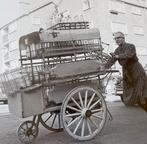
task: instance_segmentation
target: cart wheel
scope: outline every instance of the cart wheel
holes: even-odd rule
[[[55,111],[42,114],[40,120],[41,123],[46,129],[57,132],[63,131],[63,129],[61,124],[60,115],[60,110]]]
[[[61,114],[62,112],[61,118],[65,131],[72,137],[79,140],[89,140],[93,138],[102,130],[107,119],[107,107],[103,97],[101,93],[89,87],[84,86],[82,87],[77,87],[74,91],[72,90],[65,98],[62,105],[61,110]]]
[[[38,128],[36,124],[32,121],[26,121],[22,123],[18,129],[17,133],[18,135],[18,139],[23,143],[27,144],[31,144],[37,136],[38,134]]]

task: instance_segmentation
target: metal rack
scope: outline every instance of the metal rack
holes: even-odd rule
[[[82,21],[84,22],[65,22],[59,23],[53,26],[48,28],[49,31],[50,29],[53,30],[67,30],[82,29],[89,29],[89,22],[88,22]]]
[[[53,32],[57,34],[55,38],[52,32],[51,34],[51,31],[45,31],[41,33],[34,32],[25,36],[21,37],[20,42],[20,60],[22,67],[24,67],[29,70],[31,76],[32,84],[36,84],[36,82],[43,76],[38,76],[38,72],[42,69],[48,70],[59,64],[68,63],[74,63],[79,61],[83,61],[92,59],[96,59],[101,61],[106,60],[108,55],[107,55],[102,52],[103,50],[101,43],[101,39],[100,37],[99,30],[97,29],[74,29],[76,30],[62,31],[55,31]],[[41,78],[41,80],[45,80],[43,79]]]

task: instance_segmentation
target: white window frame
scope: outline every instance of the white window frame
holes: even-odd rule
[[[9,50],[12,51],[18,49],[18,45],[16,40],[12,41],[9,43]]]
[[[131,13],[137,15],[141,16],[142,15],[141,8],[135,6],[131,6]]]
[[[147,55],[147,48],[142,46],[138,46],[137,45],[136,50],[137,55]]]
[[[144,35],[144,30],[143,26],[134,25],[133,28],[133,30],[134,34],[139,35]]]
[[[41,19],[38,17],[32,17],[32,24],[35,25],[41,25]]]
[[[112,11],[118,12],[121,13],[126,13],[125,4],[123,2],[111,0],[109,2],[109,10]]]
[[[16,59],[14,59],[10,61],[10,63],[11,69],[12,69],[16,68],[20,66],[19,61]]]
[[[111,27],[112,33],[114,33],[118,31],[125,33],[123,34],[128,34],[128,31],[127,24],[123,22],[113,21],[111,23]],[[115,26],[115,23],[117,25],[118,23],[118,26]],[[125,27],[123,27],[121,29],[121,25]]]
[[[14,60],[18,60],[19,56],[19,52],[16,48],[16,50],[14,50],[10,52],[9,53],[9,58],[10,62]]]
[[[17,29],[17,22],[16,21],[10,24],[8,30],[9,28],[9,33],[12,33],[16,31]]]

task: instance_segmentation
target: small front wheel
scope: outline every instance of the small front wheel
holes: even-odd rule
[[[32,121],[26,121],[22,123],[18,129],[17,134],[18,134],[18,138],[22,143],[27,144],[31,144],[37,136],[38,134],[38,128],[36,124]]]
[[[62,112],[61,118],[63,125],[63,126],[65,130],[69,135],[75,139],[82,140],[89,140],[93,138],[102,130],[107,119],[107,109],[105,101],[102,95],[99,91],[97,91],[92,88],[85,86],[80,86],[82,87],[78,87],[67,94],[67,95],[64,100],[61,109],[61,114]]]

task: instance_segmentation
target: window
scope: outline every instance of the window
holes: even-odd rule
[[[134,35],[135,34],[140,35],[144,35],[144,31],[143,26],[133,26]]]
[[[19,56],[19,51],[18,50],[14,50],[10,52],[9,53],[9,58],[11,61],[14,60],[18,60]]]
[[[1,30],[1,36],[9,34],[8,33],[8,27],[7,27]]]
[[[138,47],[137,45],[136,49],[137,55],[147,55],[147,49],[144,47],[139,47],[141,46]]]
[[[7,42],[9,39],[8,40],[8,35],[3,35],[2,39],[3,43]]]
[[[131,10],[132,14],[141,15],[142,15],[141,10],[141,8],[133,6],[132,5]]]
[[[9,50],[11,51],[17,49],[18,49],[17,42],[16,41],[12,41],[9,45]]]
[[[6,65],[5,69],[6,67],[6,71],[9,70],[9,69],[11,65],[10,66],[10,61],[5,61],[5,67]]]
[[[119,31],[123,32],[124,34],[128,34],[128,32],[127,25],[125,23],[119,22],[111,22],[111,28],[113,33]]]
[[[38,30],[42,27],[39,25],[33,25],[32,30],[33,31],[40,31]]]
[[[11,64],[11,69],[15,69],[14,68],[20,67],[19,62],[18,60],[14,60],[10,62]]]
[[[17,30],[17,23],[15,22],[9,25],[9,33],[11,33]]]
[[[114,11],[122,13],[125,13],[125,6],[123,2],[115,1],[111,1],[113,0],[109,1],[109,9],[110,11]]]
[[[83,11],[87,10],[91,8],[90,0],[84,0],[83,3]]]
[[[9,60],[9,52],[6,52],[4,55],[4,59],[5,61]]]
[[[32,20],[32,24],[35,25],[40,25],[41,23],[40,18],[36,17],[33,17]]]
[[[2,29],[1,33],[2,39],[3,44],[4,43],[8,41],[9,40],[8,37],[8,27],[7,27],[3,29]]]
[[[36,17],[33,17],[32,20],[32,31],[38,31],[40,29],[41,25],[41,23],[40,18]]]

